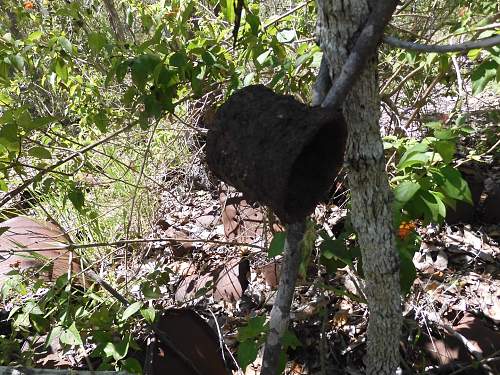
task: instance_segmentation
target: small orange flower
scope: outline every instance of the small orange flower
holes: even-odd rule
[[[402,221],[399,226],[398,231],[398,236],[402,239],[406,238],[416,227],[416,223],[412,221],[408,222],[404,221]]]
[[[32,1],[26,0],[25,2],[24,0],[23,6],[25,10],[30,10],[34,8],[34,3]]]

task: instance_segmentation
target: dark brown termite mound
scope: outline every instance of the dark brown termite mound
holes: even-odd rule
[[[268,205],[284,223],[292,223],[302,219],[313,211],[317,203],[327,195],[335,177],[342,165],[347,135],[347,128],[343,116],[338,112],[318,107],[311,107],[297,101],[291,96],[279,95],[261,85],[247,87],[234,93],[217,111],[214,123],[207,136],[207,162],[213,173],[242,192],[250,199]]]

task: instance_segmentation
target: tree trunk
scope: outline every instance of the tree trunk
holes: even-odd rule
[[[116,9],[115,5],[113,0],[103,0],[104,4],[107,10],[110,22],[115,35],[116,40],[119,42],[125,42],[125,34],[124,27]]]
[[[385,169],[385,161],[378,123],[379,117],[379,103],[376,56],[374,57],[363,72],[345,100],[343,111],[348,124],[349,134],[346,155],[346,159],[349,169],[348,181],[351,192],[351,218],[361,249],[370,317],[368,329],[367,350],[365,361],[367,374],[394,374],[399,364],[399,345],[401,325],[402,321],[399,276],[399,259],[396,249],[392,221],[391,202],[392,198]],[[370,11],[367,0],[340,0],[334,1],[318,0],[318,30],[320,42],[328,63],[332,80],[340,71]]]

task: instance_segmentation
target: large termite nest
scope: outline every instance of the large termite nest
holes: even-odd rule
[[[312,212],[319,201],[325,198],[343,162],[347,131],[345,120],[341,114],[324,108],[308,106],[297,101],[291,96],[279,95],[261,85],[247,87],[234,93],[218,110],[213,125],[207,135],[207,162],[213,173],[245,194],[248,198],[269,206],[284,223],[296,222]]]

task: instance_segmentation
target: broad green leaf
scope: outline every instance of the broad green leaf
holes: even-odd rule
[[[181,68],[186,66],[186,65],[188,61],[186,54],[183,52],[175,52],[171,57],[170,55],[169,61],[170,65]]]
[[[408,167],[410,167],[416,165],[424,165],[429,162],[432,158],[436,159],[436,155],[432,152],[415,152],[410,154],[409,154],[403,162],[398,163],[398,170],[402,170]]]
[[[297,35],[296,31],[293,29],[287,29],[289,30],[284,29],[286,30],[279,31],[276,35],[277,40],[281,43],[289,43],[296,39]]]
[[[67,194],[68,199],[69,199],[75,208],[79,211],[83,208],[85,199],[84,193],[81,188],[75,187]]]
[[[124,339],[119,343],[108,342],[104,348],[103,351],[106,355],[108,357],[113,357],[114,360],[117,361],[126,357],[129,347],[129,341],[128,339]]]
[[[221,0],[221,5],[223,12],[223,14],[228,22],[233,25],[235,18],[235,14],[234,1],[236,0]]]
[[[257,338],[266,331],[266,326],[265,324],[266,320],[266,316],[256,316],[248,320],[247,324],[243,326],[238,329],[238,341],[244,341]]]
[[[154,323],[156,315],[156,310],[153,308],[146,308],[140,310],[141,314],[147,322],[151,324]]]
[[[47,116],[43,117],[39,117],[34,119],[31,119],[31,121],[26,121],[25,123],[21,124],[22,128],[29,130],[33,130],[42,128],[46,126],[51,123],[55,122],[57,120],[55,117],[51,116]]]
[[[209,66],[213,65],[216,61],[216,57],[209,51],[207,50],[203,52],[201,57],[204,63]]]
[[[402,183],[398,185],[394,191],[394,195],[396,200],[402,204],[403,204],[409,201],[421,187],[419,183],[411,181],[403,181]]]
[[[58,77],[65,83],[68,79],[68,69],[67,65],[62,58],[58,58],[55,63],[55,72]]]
[[[499,69],[499,64],[492,60],[487,60],[482,63],[473,70],[471,74],[472,90],[473,96],[483,91],[488,83],[493,80],[497,78],[497,72]]]
[[[12,55],[10,58],[10,60],[12,64],[16,69],[20,71],[23,70],[25,62],[24,58],[21,55],[17,54],[16,55]]]
[[[248,340],[246,341],[240,342],[238,349],[237,356],[238,363],[244,372],[248,365],[252,363],[256,360],[258,352],[258,347],[256,343],[252,340]]]
[[[61,326],[57,325],[53,328],[52,328],[45,341],[44,346],[47,348],[51,346],[53,344],[54,340],[58,339],[60,337],[63,330],[63,329]]]
[[[52,157],[51,153],[50,152],[47,148],[39,146],[34,146],[36,147],[33,147],[28,150],[28,154],[39,159],[51,159]]]
[[[42,37],[43,33],[42,31],[34,31],[27,37],[27,41],[32,42],[39,40]]]
[[[150,75],[152,75],[156,67],[161,61],[159,57],[155,55],[150,54],[147,54],[136,57],[133,61],[131,67],[132,81],[139,87],[143,89]]]
[[[414,155],[423,155],[428,149],[428,145],[424,143],[418,143],[416,144],[405,151],[398,164],[398,169],[403,169],[406,162],[409,158],[417,158],[419,157]]]
[[[284,334],[282,338],[282,345],[287,348],[290,348],[295,349],[298,347],[302,346],[302,344],[295,334],[296,333],[294,333],[288,329],[287,329]]]
[[[77,345],[82,346],[83,344],[80,334],[76,326],[74,321],[72,325],[62,332],[59,338],[59,339],[62,344],[71,345]]]
[[[12,102],[12,101],[11,97],[4,93],[0,92],[0,106],[7,106],[11,104]]]
[[[443,158],[443,162],[448,163],[452,161],[456,151],[456,148],[455,143],[443,140],[441,141],[437,141],[433,143],[433,145],[437,151],[441,156]]]
[[[285,243],[286,236],[286,232],[276,232],[273,237],[269,246],[268,255],[268,257],[274,257],[281,254],[283,252]]]
[[[439,139],[442,140],[451,140],[457,138],[451,129],[436,129],[434,132],[434,136]]]
[[[442,192],[447,196],[451,198],[463,201],[473,205],[471,193],[468,184],[462,177],[459,171],[450,166],[446,166],[441,169],[441,172],[444,177],[444,182],[440,187]]]
[[[438,201],[438,199],[428,191],[421,191],[420,196],[422,200],[427,208],[430,214],[430,217],[426,218],[435,221],[439,221],[439,220],[444,218],[445,217],[441,215],[442,211],[442,207],[445,205],[442,202]]]
[[[97,128],[103,133],[107,132],[108,123],[109,123],[107,115],[105,111],[101,110],[101,111],[94,115],[93,117],[93,121]]]
[[[125,311],[123,313],[121,320],[125,321],[127,320],[141,309],[142,305],[143,305],[141,301],[137,301],[127,307]]]
[[[133,358],[126,358],[126,359],[122,361],[121,370],[121,371],[125,371],[131,374],[134,374],[141,375],[143,372],[141,364],[137,359]]]
[[[105,34],[97,32],[91,32],[88,37],[88,41],[89,47],[93,52],[98,53],[99,53],[104,46],[106,46],[107,42],[107,38],[106,38]]]
[[[70,55],[73,53],[73,47],[70,41],[66,38],[61,36],[61,37],[58,38],[58,42],[64,51]]]
[[[269,49],[268,50],[260,54],[256,59],[257,62],[261,65],[263,65],[270,55],[272,51],[273,50]]]

